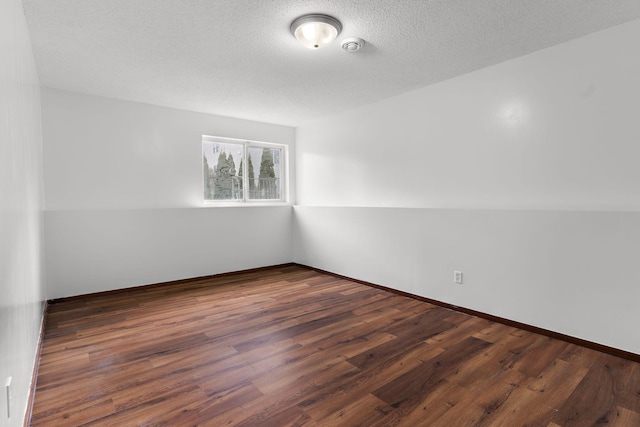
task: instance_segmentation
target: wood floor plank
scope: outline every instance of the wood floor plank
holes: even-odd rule
[[[433,359],[420,365],[382,386],[371,393],[394,408],[401,408],[406,412],[410,412],[419,402],[420,397],[430,392],[440,381],[453,373],[464,361],[491,344],[485,341],[472,337],[468,337],[441,353]]]
[[[497,400],[485,405],[485,413],[479,426],[485,426],[513,423],[517,425],[527,424],[534,425],[545,425],[556,413],[558,408],[562,406],[569,396],[571,391],[583,379],[587,369],[576,369],[568,363],[558,359],[536,378],[523,383],[518,386],[511,382],[512,390],[502,396],[498,396]]]
[[[587,373],[579,385],[575,388],[566,405],[559,410],[553,421],[563,426],[574,426],[600,424],[607,424],[616,412],[617,402],[620,398],[631,399],[628,395],[624,397],[619,397],[620,386],[619,381],[624,381],[625,375],[619,375],[616,369],[626,365],[626,361],[607,355],[601,355]],[[636,390],[640,390],[640,384],[634,384]]]
[[[623,407],[618,406],[608,419],[608,424],[606,425],[610,427],[627,426],[640,426],[640,413],[633,411]]]
[[[531,377],[536,377],[554,361],[555,359],[559,357],[570,344],[565,342],[546,337],[539,336],[535,343],[529,346],[524,354],[516,362],[513,368],[522,372]]]
[[[383,363],[387,360],[399,357],[399,349],[409,349],[425,341],[431,337],[439,334],[455,326],[454,325],[439,318],[441,312],[437,310],[429,310],[401,320],[383,330],[397,337],[397,339],[380,345],[372,349],[368,349],[349,359],[349,362],[361,369],[366,369],[368,365]]]
[[[401,418],[395,420],[395,425],[418,426],[436,426],[440,425],[447,426],[438,421],[443,415],[458,405],[465,408],[469,408],[468,399],[469,390],[443,379],[434,385],[429,393],[422,396],[419,403],[411,410]],[[471,418],[463,416],[456,416],[453,421],[459,425],[471,425]],[[391,424],[390,420],[386,419],[378,423],[380,425]]]
[[[481,394],[469,390],[459,386],[454,392],[447,390],[447,396],[450,400],[445,401],[450,405],[448,409],[443,408],[438,412],[428,413],[424,420],[426,425],[442,426],[457,425],[482,426],[493,425],[521,425],[514,421],[501,424],[495,420],[495,413],[511,398],[513,393],[519,387],[513,382],[495,377],[484,383]],[[411,414],[405,420],[412,419]]]
[[[466,320],[459,321],[457,317],[447,316],[444,320],[451,323],[455,326],[428,339],[428,342],[433,343],[445,348],[454,345],[458,342],[474,333],[480,328],[486,327],[490,322],[484,319],[466,316]]]
[[[365,369],[359,370],[353,375],[335,378],[328,387],[308,393],[299,404],[308,413],[315,419],[325,418],[344,407],[345,402],[349,402],[369,393],[383,386],[392,378],[397,378],[442,353],[444,349],[424,343],[398,353],[398,357],[385,360],[382,364],[370,365]]]
[[[338,410],[318,421],[323,425],[346,426],[370,426],[384,419],[389,412],[394,410],[384,402],[371,394],[366,394],[361,398],[348,403]]]
[[[139,288],[52,302],[48,309],[33,409],[30,426],[138,426],[359,426],[537,426],[560,427],[602,425],[640,427],[640,364],[480,318],[295,265]]]
[[[305,425],[309,426],[315,424],[306,413],[296,406],[292,406],[273,415],[263,418],[258,421],[253,418],[246,419],[237,425],[241,427],[250,427],[259,425],[272,426],[282,426],[284,427]]]
[[[32,420],[32,425],[83,425],[102,419],[117,412],[115,407],[110,399],[94,401],[89,404],[83,405],[74,405],[71,410],[59,412],[59,411],[52,412],[48,414],[42,413],[37,417]],[[64,420],[64,424],[62,424],[60,420]]]

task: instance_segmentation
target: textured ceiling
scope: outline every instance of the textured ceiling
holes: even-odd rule
[[[41,83],[45,86],[190,110],[293,126],[440,81],[513,58],[640,17],[640,0],[203,0],[23,0]],[[330,13],[342,22],[343,30],[335,43],[325,49],[313,51],[302,48],[289,32],[290,22],[301,14]],[[354,36],[364,38],[368,43],[360,52],[348,53],[341,50],[339,40]]]

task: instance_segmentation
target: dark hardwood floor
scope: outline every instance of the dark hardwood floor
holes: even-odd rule
[[[103,425],[108,426],[227,426],[396,426],[640,426],[640,364],[536,334],[461,313],[298,266],[285,266],[277,268],[62,301],[49,305],[31,424],[35,426]]]

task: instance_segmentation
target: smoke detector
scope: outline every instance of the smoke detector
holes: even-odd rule
[[[360,38],[353,37],[351,38],[347,38],[342,41],[341,45],[342,49],[348,52],[355,52],[359,50],[365,45],[365,41],[364,40]]]

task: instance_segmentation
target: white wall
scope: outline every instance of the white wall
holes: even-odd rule
[[[54,297],[69,296],[221,273],[292,262],[292,206],[266,206],[268,207],[144,209],[48,211],[46,217],[47,281],[53,285],[49,293]]]
[[[291,206],[229,207],[203,207],[201,135],[210,135],[287,144],[293,157],[295,133],[293,128],[222,117],[44,88],[42,92],[45,183],[47,277],[49,297],[53,298],[292,262]]]
[[[634,212],[601,212],[395,208],[295,206],[297,244],[294,252],[297,262],[422,296],[529,324],[640,354],[640,339],[636,326],[640,321],[640,270],[637,266],[637,258],[640,253],[640,215]],[[453,270],[463,271],[463,285],[453,284]]]
[[[20,0],[0,1],[0,56],[2,63],[0,67],[0,384],[2,388],[0,399],[0,426],[22,426],[34,364],[38,337],[42,318],[42,304],[45,298],[42,253],[42,151],[39,82],[33,58],[30,39]],[[12,376],[12,392],[11,417],[7,417],[4,387],[7,376]]]
[[[297,128],[297,203],[295,216],[295,261],[335,272],[639,353],[640,336],[632,325],[640,324],[639,269],[637,262],[640,215],[640,121],[636,118],[640,107],[640,21],[636,21],[349,112]],[[453,269],[464,271],[465,283],[454,287],[452,280]]]
[[[294,156],[295,129],[289,127],[249,121],[76,93],[47,88],[42,88],[46,210],[166,208],[202,207],[202,135],[220,136],[285,144],[289,146],[290,156]]]

